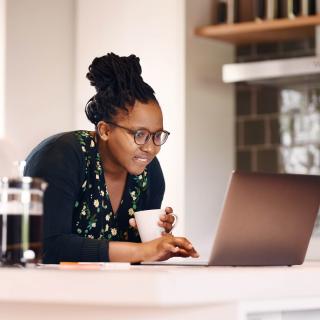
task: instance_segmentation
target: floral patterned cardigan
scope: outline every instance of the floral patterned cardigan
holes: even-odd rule
[[[44,198],[44,248],[43,263],[58,263],[62,261],[108,261],[108,241],[123,241],[140,242],[138,231],[130,226],[128,221],[133,216],[134,211],[160,208],[165,188],[164,177],[158,160],[155,158],[140,175],[136,176],[128,174],[124,192],[117,213],[113,212],[105,182],[101,161],[96,142],[88,131],[73,131],[52,136],[40,143],[28,156],[25,175],[35,177],[41,177],[49,183]]]

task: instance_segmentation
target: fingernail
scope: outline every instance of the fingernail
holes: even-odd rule
[[[191,248],[189,249],[193,248],[193,245],[192,244],[188,244],[188,248]]]

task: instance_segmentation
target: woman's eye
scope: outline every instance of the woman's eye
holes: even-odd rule
[[[162,135],[163,132],[161,131],[159,131],[155,133],[155,137],[156,139],[160,139]]]
[[[137,131],[135,134],[136,138],[142,138],[146,136],[148,134],[144,131]]]

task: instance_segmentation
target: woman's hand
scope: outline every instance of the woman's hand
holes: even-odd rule
[[[163,261],[173,257],[189,257],[198,258],[199,255],[190,242],[185,237],[175,237],[170,234],[165,234],[163,236],[148,242],[138,243],[115,241],[109,241],[108,252],[110,261],[115,262],[128,262],[157,261]]]
[[[161,237],[151,241],[147,242],[141,243],[142,257],[142,261],[163,261],[168,259],[172,257],[189,257],[198,258],[199,255],[190,242],[186,238],[182,237],[175,237],[169,234],[166,234]]]
[[[172,229],[176,219],[173,215],[173,209],[170,207],[166,207],[165,210],[165,214],[162,214],[158,223],[158,225],[164,228],[165,229],[164,234],[171,233]],[[130,218],[132,219],[129,219],[129,223],[133,228],[137,228],[137,226],[136,222],[134,218]]]
[[[166,207],[165,210],[165,214],[163,214],[160,216],[160,220],[157,224],[165,229],[165,231],[164,233],[171,233],[172,230],[176,221],[176,219],[173,214],[173,209],[170,207]]]

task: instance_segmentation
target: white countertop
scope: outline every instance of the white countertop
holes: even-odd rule
[[[320,263],[306,263],[302,266],[284,267],[206,267],[184,266],[131,266],[126,270],[106,270],[102,271],[74,270],[24,269],[0,268],[0,302],[8,301],[15,302],[57,303],[90,305],[119,306],[172,306],[200,305],[228,303],[239,301],[249,301],[285,298],[286,299],[300,299],[313,297],[320,302]]]

